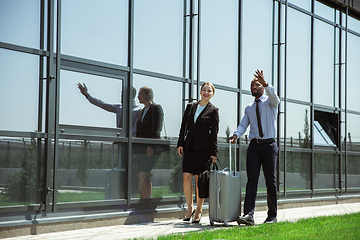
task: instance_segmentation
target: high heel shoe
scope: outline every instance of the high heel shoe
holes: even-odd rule
[[[195,214],[195,210],[194,209],[190,217],[188,218],[185,217],[184,216],[183,221],[190,221],[191,217]]]
[[[194,218],[192,221],[192,223],[198,223],[196,224],[200,223],[202,216],[202,214],[201,214],[199,219],[195,220]]]

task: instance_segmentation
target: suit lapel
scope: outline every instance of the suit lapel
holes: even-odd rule
[[[211,106],[210,103],[211,105],[210,101],[199,115],[197,119],[197,120],[203,117],[203,115],[205,115],[207,111],[208,111]]]

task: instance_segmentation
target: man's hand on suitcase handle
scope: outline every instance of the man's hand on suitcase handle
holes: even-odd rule
[[[211,159],[213,164],[216,163],[217,159],[217,157],[215,156],[210,156],[210,160]]]
[[[237,136],[235,133],[233,136],[229,137],[228,141],[231,141],[231,143],[236,143]]]

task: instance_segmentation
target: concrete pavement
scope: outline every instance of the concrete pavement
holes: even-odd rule
[[[200,224],[192,224],[187,222],[183,222],[182,219],[178,219],[139,224],[111,226],[85,229],[73,230],[35,235],[31,235],[8,238],[4,239],[11,240],[29,240],[50,239],[55,240],[76,239],[85,240],[89,239],[94,240],[102,240],[144,238],[144,239],[155,238],[162,235],[166,235],[174,233],[183,233],[193,231],[200,231],[206,229],[216,229],[224,227],[221,223],[215,223],[215,227],[210,225],[208,216],[203,216]],[[358,203],[349,203],[306,207],[282,209],[278,210],[278,221],[296,221],[303,218],[308,218],[320,216],[341,215],[351,213],[360,212],[360,202]],[[255,224],[261,224],[265,219],[267,215],[267,211],[255,211]],[[236,220],[235,222],[229,222],[229,226],[237,226]]]

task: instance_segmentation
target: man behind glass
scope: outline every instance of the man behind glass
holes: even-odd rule
[[[275,169],[278,152],[278,148],[275,139],[276,132],[275,128],[277,116],[277,111],[280,101],[273,86],[269,84],[264,78],[263,71],[256,70],[254,75],[255,77],[251,82],[251,95],[255,97],[255,101],[247,105],[245,109],[245,114],[233,136],[228,139],[234,144],[236,139],[245,133],[246,129],[250,125],[249,137],[251,140],[247,150],[246,165],[247,179],[246,192],[244,206],[244,214],[237,219],[238,224],[254,225],[254,213],[258,182],[261,164],[262,165],[267,189],[267,198],[268,210],[267,217],[264,223],[272,223],[277,221],[277,191],[275,175]],[[264,88],[267,94],[264,94]]]

